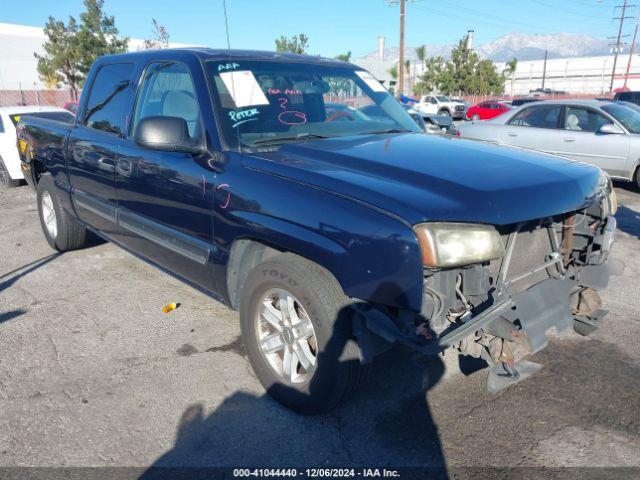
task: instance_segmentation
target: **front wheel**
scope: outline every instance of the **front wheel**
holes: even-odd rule
[[[443,116],[445,116],[450,117],[451,115],[449,111],[445,109],[440,109],[442,110],[438,111],[438,115]]]
[[[476,121],[480,120],[480,116],[478,114],[474,114],[472,117],[473,122],[474,121]]]
[[[635,184],[636,188],[640,190],[640,166],[636,169],[635,178]]]
[[[41,176],[37,185],[37,193],[38,211],[41,224],[46,240],[52,248],[61,252],[82,248],[86,242],[86,228],[79,223],[62,208],[56,195],[55,188],[52,177],[46,173]]]
[[[242,335],[248,356],[257,377],[270,396],[288,408],[303,414],[315,414],[329,411],[347,398],[355,390],[367,369],[360,365],[358,353],[351,327],[352,315],[348,300],[331,274],[316,264],[296,255],[286,253],[273,258],[257,266],[249,275],[241,291],[240,304],[240,316]]]

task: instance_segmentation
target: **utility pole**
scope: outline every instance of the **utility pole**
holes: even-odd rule
[[[398,95],[401,96],[403,95],[404,83],[404,36],[405,14],[405,0],[400,0],[400,30],[399,53],[399,64]]]
[[[618,19],[620,20],[619,24],[617,37],[614,49],[614,59],[611,78],[610,87],[610,92],[612,92],[616,69],[618,56],[621,49],[621,44],[622,32],[624,21],[628,18],[632,18],[625,15],[628,8],[634,8],[639,5],[629,5],[628,0],[624,0],[623,5],[614,6],[614,10],[621,8],[621,16],[612,18],[615,20]]]
[[[634,31],[633,38],[631,43],[629,57],[625,74],[624,81],[623,90],[626,90],[627,86],[627,83],[633,56],[635,48],[637,35],[638,31],[638,27],[640,22],[640,16],[636,23]]]

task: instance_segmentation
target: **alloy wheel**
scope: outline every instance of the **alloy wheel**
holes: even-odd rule
[[[291,383],[305,383],[312,378],[316,368],[317,360],[317,341],[312,321],[301,303],[290,293],[282,289],[271,289],[263,296],[259,306],[255,321],[256,337],[261,351],[273,371],[282,378]]]
[[[43,218],[47,231],[52,239],[55,239],[57,235],[57,222],[55,210],[53,202],[50,193],[45,191],[42,195],[41,202],[42,214]]]

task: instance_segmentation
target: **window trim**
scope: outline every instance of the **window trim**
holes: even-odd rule
[[[198,121],[201,133],[199,138],[196,139],[198,144],[201,146],[206,135],[203,122],[202,108],[198,98],[196,84],[194,79],[192,70],[187,63],[181,60],[169,59],[164,60],[156,58],[157,59],[150,59],[145,65],[138,79],[135,92],[135,96],[130,116],[131,119],[126,134],[122,136],[133,141],[134,139],[134,128],[138,103],[142,92],[142,88],[147,72],[152,65],[161,63],[164,64],[179,64],[184,66],[188,73],[192,83],[194,91],[194,97],[197,104],[198,105],[199,117]]]
[[[131,78],[128,87],[124,91],[130,90],[135,81],[136,63],[132,61],[115,61],[113,62],[106,62],[98,65],[96,70],[91,79],[91,83],[82,106],[82,114],[81,119],[76,113],[75,125],[90,129],[90,130],[119,138],[124,138],[124,132],[118,133],[97,129],[92,127],[87,124],[87,115],[90,97],[95,85],[96,80],[100,72],[104,67],[116,65],[131,65],[132,68],[131,73]],[[129,117],[131,112],[128,112]],[[127,126],[125,124],[125,131]]]

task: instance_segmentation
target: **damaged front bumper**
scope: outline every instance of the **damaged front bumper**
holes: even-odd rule
[[[387,345],[395,343],[405,345],[422,355],[435,355],[450,347],[461,353],[485,360],[491,367],[487,383],[489,390],[495,392],[534,373],[540,367],[523,359],[547,346],[549,331],[561,332],[573,328],[584,336],[597,328],[606,314],[597,291],[606,288],[611,275],[620,274],[625,267],[622,263],[608,258],[614,239],[616,220],[605,210],[593,208],[556,218],[551,218],[513,226],[503,232],[507,254],[496,264],[489,263],[460,268],[425,272],[425,298],[421,314],[363,305],[358,309],[354,329],[361,349],[362,361],[367,362]]]

